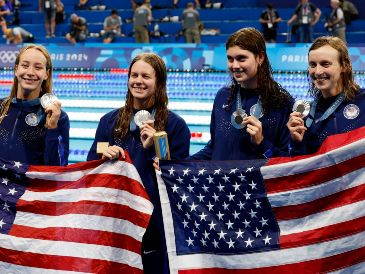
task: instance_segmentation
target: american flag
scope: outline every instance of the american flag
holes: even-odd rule
[[[170,269],[171,274],[180,273],[186,274],[271,273],[365,273],[365,127],[360,129],[328,138],[318,152],[314,155],[291,158],[275,158],[267,161],[160,161],[161,172],[157,175],[163,214]]]
[[[115,160],[113,161],[94,161],[75,164],[66,167],[42,166],[28,166],[18,162],[0,161],[0,273],[137,273],[143,273],[141,257],[141,241],[152,213],[153,207],[141,182],[140,176],[129,160],[123,161]]]

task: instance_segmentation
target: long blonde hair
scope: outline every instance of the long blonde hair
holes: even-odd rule
[[[52,93],[52,63],[51,58],[47,50],[43,46],[39,45],[32,44],[24,47],[20,49],[19,53],[16,58],[15,63],[14,72],[19,64],[21,55],[29,49],[35,49],[41,52],[45,56],[46,60],[46,69],[48,72],[48,78],[42,82],[40,96],[46,93]],[[9,96],[5,98],[1,104],[0,109],[0,124],[7,113],[9,109],[10,104],[13,98],[17,97],[18,85],[18,79],[15,74],[11,91]]]

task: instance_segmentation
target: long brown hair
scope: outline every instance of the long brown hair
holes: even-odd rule
[[[133,66],[137,61],[141,60],[151,65],[155,72],[156,79],[156,83],[154,96],[153,100],[154,104],[154,109],[156,110],[154,127],[158,131],[164,130],[167,122],[168,112],[167,106],[168,104],[167,90],[166,86],[167,76],[166,67],[164,61],[157,55],[153,53],[143,53],[136,56],[132,61],[129,67],[128,76],[128,81],[130,78],[131,70]],[[120,109],[115,129],[115,135],[120,138],[124,137],[127,134],[132,117],[133,109],[133,102],[134,98],[128,87],[128,90],[126,98],[125,106]]]
[[[30,49],[35,49],[41,52],[45,56],[46,60],[46,69],[48,72],[48,78],[41,83],[41,89],[39,97],[46,93],[52,93],[52,63],[51,58],[47,50],[43,46],[39,45],[32,44],[24,47],[20,49],[19,53],[16,58],[15,62],[14,73],[18,65],[19,65],[20,59],[23,53]],[[11,102],[13,98],[17,97],[18,85],[18,79],[15,74],[11,91],[9,96],[5,98],[1,104],[0,111],[0,124],[8,112],[8,110]]]
[[[258,66],[257,77],[258,86],[257,90],[261,98],[261,101],[264,113],[266,113],[273,108],[280,108],[286,105],[291,97],[289,93],[274,80],[272,75],[273,73],[266,51],[266,46],[264,38],[258,30],[254,28],[242,28],[231,35],[226,42],[226,50],[232,47],[237,46],[242,49],[252,52],[255,57],[262,56],[264,57],[263,63]],[[228,101],[228,105],[231,105],[236,95],[238,84],[232,75],[231,92]]]
[[[341,82],[345,96],[345,100],[352,100],[361,87],[355,82],[353,74],[352,65],[348,50],[345,43],[341,39],[337,37],[327,36],[323,36],[317,38],[311,46],[308,53],[308,58],[310,51],[315,50],[324,46],[328,45],[338,51],[339,60],[338,60],[342,69],[341,76]],[[314,97],[318,97],[322,94],[320,92],[316,87],[312,80],[308,93]]]

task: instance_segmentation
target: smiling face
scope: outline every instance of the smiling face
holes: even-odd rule
[[[339,52],[335,49],[328,45],[326,45],[310,51],[308,56],[309,68],[309,74],[315,86],[321,93],[324,98],[335,96],[343,91],[342,80],[342,73],[343,69],[339,62]]]
[[[34,48],[30,48],[22,53],[19,59],[19,63],[15,67],[15,75],[18,81],[18,85],[17,98],[31,100],[39,97],[41,89],[42,82],[48,79],[49,75],[49,71],[47,68],[47,60],[41,51]]]
[[[256,56],[251,52],[247,50],[242,49],[238,46],[234,46],[227,49],[227,65],[229,70],[235,79],[240,85],[241,87],[248,88],[252,89],[257,87],[257,79],[258,67],[262,62],[264,58]]]
[[[155,71],[151,65],[142,60],[137,60],[131,68],[128,84],[129,89],[133,97],[133,102],[134,108],[139,109],[143,109],[151,107],[154,103],[154,97],[156,89],[156,75]]]

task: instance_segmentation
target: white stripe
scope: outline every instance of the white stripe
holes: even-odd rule
[[[120,101],[102,100],[75,100],[61,99],[62,107],[74,107],[81,108],[79,107],[90,108],[100,108],[113,109],[123,107],[125,103],[124,99]],[[211,111],[214,103],[208,102],[210,103],[200,102],[169,102],[168,107],[173,110],[188,110]]]
[[[84,274],[93,273],[91,272],[82,272],[70,271],[62,270],[44,269],[34,267],[30,267],[18,265],[2,262],[0,262],[0,273],[13,274],[46,274],[44,273],[51,274]]]
[[[253,269],[263,267],[269,267],[308,261],[332,256],[363,247],[365,244],[365,231],[357,234],[327,242],[319,243],[314,245],[270,251],[226,256],[211,254],[206,254],[184,255],[176,256],[175,265],[171,267],[172,269],[171,274],[178,274],[177,269],[213,268],[242,269]]]
[[[45,180],[60,181],[74,181],[78,180],[86,175],[91,174],[108,174],[121,175],[132,179],[141,183],[141,179],[135,167],[131,164],[127,162],[123,161],[110,160],[105,162],[93,169],[87,169],[87,170],[72,172],[74,171],[56,172],[26,172],[26,176],[34,179],[36,178]]]
[[[37,214],[25,212],[18,211],[13,224],[37,228],[54,228],[61,227],[70,228],[89,229],[99,231],[104,231],[128,235],[140,242],[145,231],[145,228],[140,227],[132,223],[127,220],[118,219],[111,217],[98,216],[79,214],[70,214],[58,216],[48,216]]]
[[[280,235],[287,235],[320,228],[339,223],[351,220],[365,216],[365,200],[357,202],[351,204],[310,215],[301,218],[285,221],[281,221],[278,223],[281,231]]]
[[[349,266],[343,269],[336,271],[327,273],[330,274],[364,274],[365,272],[365,262],[363,262],[358,264],[350,266]]]
[[[287,163],[271,165],[272,166],[265,166],[261,167],[261,172],[264,179],[268,179],[281,177],[290,175],[299,174],[306,172],[313,171],[322,168],[332,166],[363,154],[365,153],[365,138],[360,140],[333,150],[323,154],[306,158],[301,160],[291,161]]]
[[[99,122],[101,117],[106,113],[83,112],[67,112],[67,113],[69,117],[70,121],[81,121],[86,122],[84,121],[91,122]],[[210,115],[203,115],[199,116],[193,115],[181,115],[181,117],[185,120],[188,125],[210,125],[210,121],[211,117]]]
[[[278,207],[292,205],[297,205],[313,201],[357,186],[363,185],[365,182],[365,167],[330,181],[321,184],[305,188],[295,190],[291,190],[283,192],[270,194],[267,195],[269,200],[272,207]]]
[[[101,260],[127,264],[142,270],[141,256],[136,253],[123,249],[112,247],[99,245],[57,241],[43,240],[28,238],[21,238],[8,235],[0,234],[1,247],[12,250],[23,251],[41,254],[82,258],[96,259]]]
[[[35,192],[26,190],[21,199],[27,201],[37,201],[60,202],[69,202],[90,201],[94,201],[124,205],[129,207],[135,210],[148,214],[152,214],[153,208],[152,203],[148,200],[144,198],[137,195],[132,194],[127,191],[108,188],[100,187],[81,188],[76,189],[60,189],[55,191],[49,192]]]

